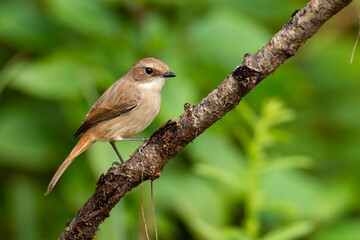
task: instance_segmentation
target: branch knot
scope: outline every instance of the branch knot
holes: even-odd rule
[[[246,66],[241,66],[243,65],[239,66],[232,72],[232,76],[241,86],[245,88],[249,91],[253,90],[255,86],[263,80],[265,76],[261,73],[257,71],[253,70]]]

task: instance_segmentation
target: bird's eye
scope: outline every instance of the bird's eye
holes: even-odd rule
[[[153,71],[152,68],[146,68],[145,70],[146,74],[150,75]]]

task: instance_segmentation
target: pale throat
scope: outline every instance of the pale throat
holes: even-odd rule
[[[162,88],[166,80],[166,78],[162,77],[158,77],[149,82],[141,83],[140,82],[139,87],[145,90],[161,91]]]

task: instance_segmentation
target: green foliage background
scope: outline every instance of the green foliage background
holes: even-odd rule
[[[255,53],[288,21],[294,11],[304,6],[307,1],[261,0],[245,1],[227,0],[223,1],[207,0],[190,1],[160,0],[140,1],[90,0],[1,0],[0,5],[0,206],[1,215],[0,239],[56,239],[65,227],[66,221],[72,218],[90,196],[101,173],[105,172],[117,158],[109,143],[97,143],[75,161],[65,173],[49,197],[42,197],[48,181],[75,144],[72,136],[88,110],[105,89],[126,72],[131,64],[141,58],[151,56],[163,60],[178,77],[167,82],[163,90],[163,102],[158,118],[139,136],[148,136],[169,119],[176,119],[183,111],[184,102],[195,104],[219,84],[243,59],[244,53]],[[349,63],[358,28],[355,5],[351,5],[329,22],[289,60],[245,98],[240,105],[198,138],[167,164],[160,178],[154,182],[155,208],[160,239],[248,239],[279,240],[298,239],[315,240],[360,239],[360,158],[360,54],[357,48],[353,65]],[[100,228],[96,239],[146,239],[140,209],[140,187],[125,196]],[[145,212],[151,235],[154,236],[150,200],[150,189],[148,181],[144,184]],[[117,143],[124,157],[138,147],[138,143]]]

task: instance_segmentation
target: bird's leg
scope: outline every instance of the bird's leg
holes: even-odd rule
[[[138,148],[132,153],[128,156],[132,157],[138,152],[142,155],[143,154],[142,151],[143,147],[147,144],[147,141],[145,142]]]
[[[133,154],[132,152],[132,156],[138,151],[142,156],[142,150],[144,146],[145,146],[147,142],[150,138],[122,138],[123,141],[144,141],[144,142]]]
[[[144,143],[137,149],[132,153],[128,156],[132,157],[133,156],[138,152],[141,154],[142,154],[142,150],[144,146],[145,146],[147,142],[150,138],[122,138],[118,140],[121,141],[143,141]]]
[[[110,143],[116,153],[119,158],[121,162],[122,165],[124,162],[124,161],[119,152],[115,144],[115,142],[111,141]],[[114,164],[120,165],[116,162],[115,162],[112,164],[116,163]]]
[[[121,138],[121,141],[141,141],[145,142],[149,140],[151,138]]]

